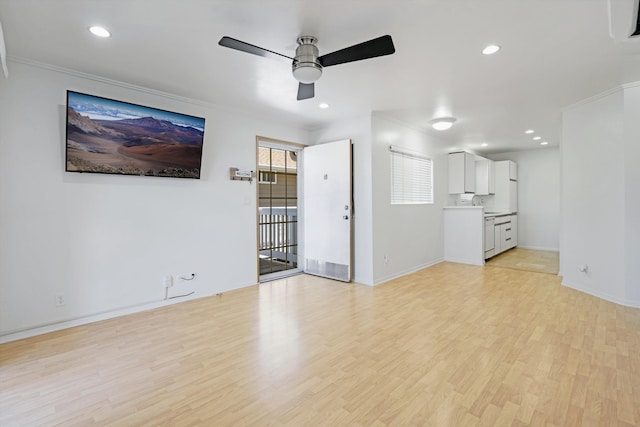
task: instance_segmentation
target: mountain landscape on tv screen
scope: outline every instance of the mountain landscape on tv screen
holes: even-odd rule
[[[166,120],[160,120],[152,117],[130,118],[115,120],[106,120],[94,119],[79,113],[69,105],[67,109],[67,171],[88,172],[190,178],[199,178],[200,172],[204,131],[193,127],[176,125]]]

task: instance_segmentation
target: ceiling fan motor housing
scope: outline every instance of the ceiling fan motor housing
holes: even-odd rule
[[[296,55],[292,64],[292,71],[295,79],[304,84],[309,84],[318,80],[322,74],[322,65],[318,59],[319,53],[317,46],[316,48],[317,38],[310,36],[302,36],[297,39],[299,45],[296,49]]]

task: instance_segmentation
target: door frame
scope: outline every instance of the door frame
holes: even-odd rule
[[[303,149],[308,145],[288,141],[261,136],[257,134],[255,147],[256,181],[255,197],[256,199],[256,214],[254,222],[256,229],[256,241],[255,254],[258,260],[256,268],[256,283],[261,283],[260,264],[259,258],[260,248],[260,225],[259,227],[260,207],[258,178],[259,170],[259,148],[261,142],[267,143],[286,150],[298,152],[297,173],[297,198],[298,204],[297,208],[298,212],[298,234],[298,265],[296,269],[286,270],[284,272],[270,273],[274,275],[264,282],[280,278],[303,273],[303,269],[300,265],[300,260],[304,260],[304,237],[302,232],[304,219],[301,215],[303,202],[303,187],[302,182],[303,178],[302,163],[300,159]]]

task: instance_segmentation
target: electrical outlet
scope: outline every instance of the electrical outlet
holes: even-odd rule
[[[388,264],[389,260],[389,257],[386,255],[384,255],[384,264]]]
[[[65,299],[64,294],[56,294],[55,297],[55,306],[64,306],[65,304]]]

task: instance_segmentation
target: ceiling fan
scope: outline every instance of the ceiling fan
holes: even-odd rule
[[[392,54],[396,51],[390,35],[385,35],[380,37],[320,56],[316,45],[317,39],[312,36],[301,36],[297,39],[298,45],[294,58],[247,43],[230,37],[225,36],[220,39],[219,45],[259,56],[292,60],[292,70],[294,78],[299,81],[297,100],[309,99],[314,97],[314,82],[321,78],[323,67],[325,67]]]

